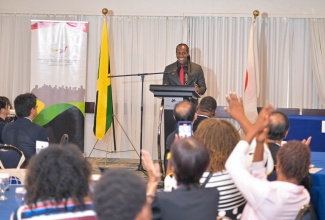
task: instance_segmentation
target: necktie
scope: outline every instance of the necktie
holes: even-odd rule
[[[184,65],[181,65],[179,76],[181,84],[184,85]]]

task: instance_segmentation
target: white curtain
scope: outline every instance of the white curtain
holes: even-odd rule
[[[325,49],[324,51],[325,45],[325,20],[323,19],[310,19],[309,22],[310,27],[311,47],[311,56],[313,59],[312,65],[313,75],[316,83],[317,93],[322,101],[322,103],[325,103]]]
[[[121,75],[132,74],[162,72],[165,66],[176,60],[175,51],[176,45],[182,42],[189,44],[192,61],[201,64],[204,70],[208,89],[206,95],[214,96],[217,100],[219,105],[225,105],[224,96],[230,91],[235,91],[239,94],[243,94],[244,75],[246,66],[246,62],[249,30],[252,18],[196,17],[155,17],[133,16],[111,16],[108,21],[111,61],[111,74],[122,77],[112,78],[113,99],[115,120],[117,150],[123,152],[107,154],[103,151],[95,150],[90,155],[96,157],[130,158],[139,159],[138,154],[140,146],[141,82],[141,77],[137,75],[124,77]],[[258,28],[260,48],[260,96],[258,102],[260,106],[271,102],[277,107],[324,108],[324,102],[320,101],[320,92],[316,88],[316,82],[312,75],[311,60],[309,54],[311,49],[308,20],[304,19],[272,18],[258,18]],[[86,101],[91,102],[95,101],[99,51],[102,21],[102,16],[25,15],[3,14],[0,17],[0,74],[2,81],[0,89],[0,94],[9,97],[11,101],[19,94],[29,91],[30,67],[30,19],[36,19],[89,21],[87,75],[87,92]],[[157,141],[158,109],[160,105],[160,99],[153,96],[149,89],[149,84],[162,84],[162,74],[144,76],[142,148],[149,150],[157,158]],[[93,119],[94,114],[87,114],[85,122],[85,152],[88,156],[94,146],[99,149],[113,151],[113,140],[111,128],[102,141],[97,141],[92,133]]]

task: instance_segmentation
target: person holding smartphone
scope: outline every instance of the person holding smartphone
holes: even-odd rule
[[[165,147],[165,152],[164,161],[165,171],[167,167],[167,155],[169,152],[171,148],[171,146],[174,142],[175,138],[175,134],[178,134],[178,122],[185,121],[187,122],[186,125],[189,122],[193,122],[196,118],[196,112],[195,105],[189,101],[185,100],[176,104],[174,107],[174,119],[176,120],[177,124],[177,125],[174,131],[170,134],[168,136],[166,140]],[[192,128],[190,125],[191,129],[191,134],[193,133]]]

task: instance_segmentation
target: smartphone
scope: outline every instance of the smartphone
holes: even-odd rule
[[[178,134],[179,138],[192,137],[192,122],[190,121],[179,121],[178,124]]]

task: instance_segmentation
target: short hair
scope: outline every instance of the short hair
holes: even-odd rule
[[[174,108],[174,116],[176,121],[193,121],[194,119],[195,113],[195,111],[196,113],[194,104],[188,101],[181,101],[176,104]]]
[[[175,141],[171,148],[171,166],[174,168],[174,172],[176,176],[177,184],[180,185],[190,186],[199,184],[199,181],[203,174],[206,170],[209,164],[209,154],[207,149],[202,143],[197,140],[193,138],[182,138],[181,140]]]
[[[281,147],[280,148],[277,154],[277,162],[279,165],[282,172],[285,176],[286,178],[291,179],[295,179],[300,183],[302,179],[306,176],[309,170],[310,160],[310,151],[309,147],[299,141],[293,140],[294,141],[289,141]]]
[[[219,120],[214,118],[210,118],[202,121],[199,125],[197,129],[194,134],[194,138],[202,142],[207,148],[209,152],[210,156],[210,160],[209,171],[212,172],[216,172],[220,171],[225,170],[225,165],[226,161],[238,142],[239,142],[240,138],[239,134],[235,127],[229,122],[225,120]]]
[[[286,134],[289,129],[290,123],[288,118],[284,113],[277,111],[275,111],[271,113],[271,118],[269,126],[268,138],[272,140],[280,140],[284,138]]]
[[[24,93],[26,94],[21,94],[16,97],[14,101],[14,105],[17,117],[20,118],[27,117],[30,115],[32,108],[34,108],[36,107],[36,103],[37,97],[32,93]]]
[[[94,208],[97,214],[98,220],[104,220],[108,219],[113,220],[131,220],[135,219],[136,215],[140,212],[142,208],[146,203],[146,185],[144,181],[136,174],[132,171],[124,169],[115,169],[106,171],[95,187],[94,195],[93,196]]]
[[[29,206],[32,207],[39,201],[44,201],[49,199],[53,199],[53,201],[58,202],[64,201],[70,197],[76,205],[84,205],[84,198],[89,195],[89,183],[91,172],[91,167],[88,161],[83,156],[79,148],[73,144],[62,145],[50,144],[48,148],[41,150],[38,155],[34,155],[29,162],[27,171],[25,185],[26,191],[26,201]]]
[[[0,109],[5,108],[7,107],[5,106],[9,106],[7,105],[11,106],[10,102],[8,98],[4,96],[0,96]]]
[[[198,109],[203,112],[215,112],[217,107],[217,103],[215,99],[211,96],[207,96],[203,98],[202,98],[198,106]]]
[[[185,46],[187,49],[187,53],[189,53],[189,49],[188,45],[184,43],[181,43],[177,45],[176,48],[176,54],[177,52],[178,47],[183,46]]]

